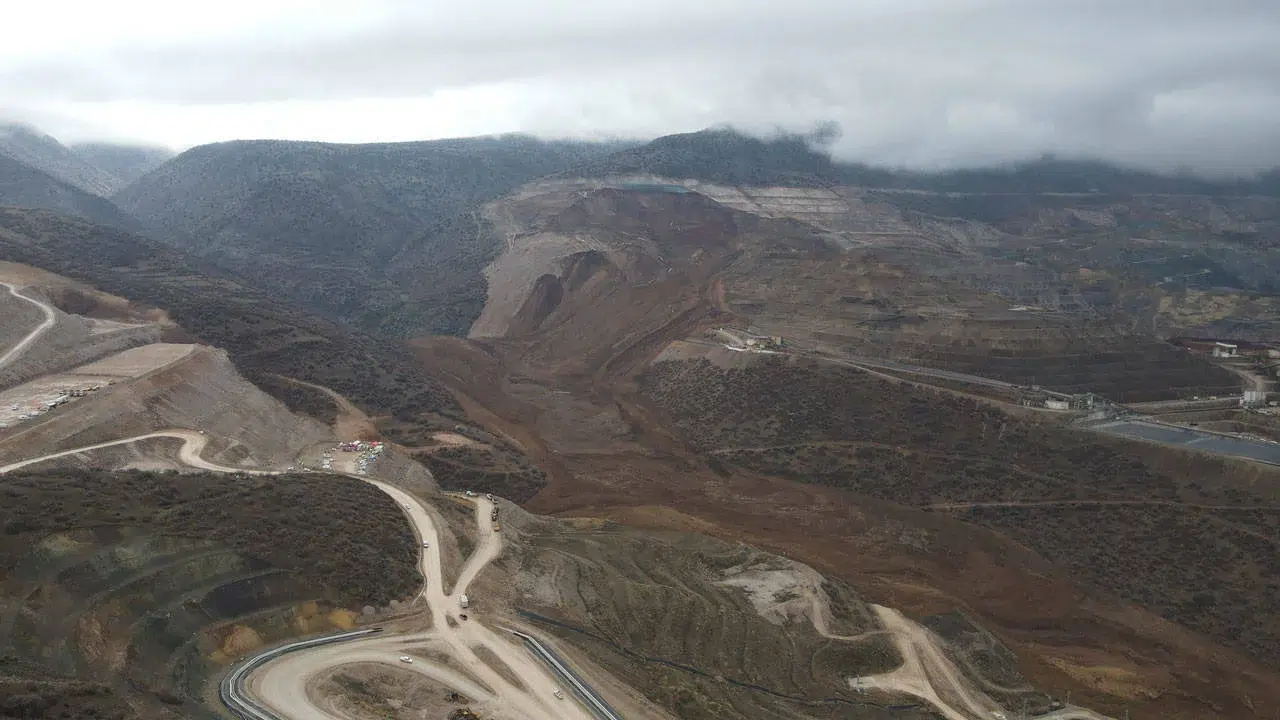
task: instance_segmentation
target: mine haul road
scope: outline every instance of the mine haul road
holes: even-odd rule
[[[470,697],[472,707],[489,717],[538,720],[591,720],[595,717],[566,692],[562,700],[553,694],[563,686],[508,633],[501,634],[484,626],[474,615],[463,621],[458,597],[466,592],[470,583],[501,551],[501,538],[488,520],[493,504],[483,498],[474,499],[480,542],[466,561],[451,591],[446,595],[437,530],[425,505],[407,492],[378,480],[362,478],[380,488],[406,510],[420,542],[426,540],[431,547],[422,548],[419,566],[426,581],[418,599],[426,602],[431,619],[430,628],[418,633],[360,638],[348,642],[283,655],[250,674],[246,693],[282,718],[344,720],[316,703],[307,690],[316,676],[351,662],[378,662],[430,677]],[[445,651],[457,665],[439,665],[412,650],[417,645]],[[512,683],[476,652],[487,648],[520,682]],[[415,657],[412,665],[398,662],[403,654]]]
[[[44,320],[21,340],[0,357],[0,368],[3,368],[22,355],[37,339],[51,328],[56,323],[56,314],[53,307],[41,301],[22,295],[14,285],[6,282],[0,282],[0,285],[4,285],[10,294],[16,298],[35,305],[44,313]]]
[[[473,705],[496,718],[539,720],[594,720],[595,716],[582,706],[510,632],[495,633],[472,616],[463,622],[459,599],[479,573],[502,552],[501,537],[489,519],[495,504],[484,498],[473,498],[480,541],[463,566],[451,592],[445,593],[438,532],[425,505],[412,495],[385,482],[351,473],[342,473],[377,486],[405,510],[416,533],[419,547],[426,540],[430,548],[421,548],[419,567],[426,581],[415,602],[426,601],[432,625],[422,632],[387,636],[379,634],[337,645],[322,645],[285,654],[248,674],[246,694],[254,704],[284,719],[323,718],[342,720],[313,702],[306,689],[316,675],[355,662],[381,662],[430,677],[474,699]],[[194,468],[221,473],[281,474],[277,471],[253,470],[217,465],[200,458],[208,437],[193,430],[171,429],[47,454],[1,467],[0,475],[51,460],[154,438],[181,439],[180,461]],[[398,661],[417,642],[447,651],[460,667],[435,665],[419,655],[411,665]],[[514,684],[476,653],[483,647],[519,680]]]
[[[179,458],[182,463],[191,467],[212,472],[253,474],[262,475],[281,474],[277,471],[254,470],[218,465],[204,460],[200,455],[207,443],[207,437],[196,431],[181,429],[170,429],[72,449],[48,454],[0,467],[0,475],[19,469],[51,460],[105,448],[133,443],[154,438],[169,438],[182,440],[183,444],[179,452]]]

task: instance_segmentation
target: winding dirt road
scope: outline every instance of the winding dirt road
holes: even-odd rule
[[[445,594],[438,533],[431,514],[421,501],[399,488],[377,480],[362,478],[384,491],[405,509],[419,539],[430,544],[421,554],[419,566],[427,582],[419,597],[427,602],[431,619],[430,629],[417,633],[377,637],[285,655],[263,666],[248,678],[247,692],[282,717],[340,719],[314,700],[307,689],[319,675],[355,661],[381,663],[430,677],[470,697],[472,707],[494,718],[541,720],[592,720],[592,716],[566,693],[563,700],[554,695],[560,685],[538,661],[513,640],[484,626],[474,615],[462,621],[459,599],[482,569],[501,553],[501,535],[493,531],[488,517],[493,505],[483,498],[475,498],[475,516],[481,539],[461,570],[451,592]],[[505,667],[501,671],[476,652],[483,649]],[[449,658],[446,665],[432,659],[442,652]],[[400,663],[399,656],[415,656],[414,664]],[[419,649],[434,651],[428,657],[414,652]]]
[[[480,541],[463,566],[451,592],[446,593],[437,528],[426,505],[407,492],[379,480],[352,475],[379,488],[405,509],[420,544],[427,542],[420,555],[419,568],[426,582],[418,598],[427,602],[431,623],[423,632],[386,636],[289,654],[264,666],[249,678],[249,691],[282,717],[342,720],[311,700],[307,688],[317,675],[349,663],[382,663],[426,675],[474,699],[473,705],[496,718],[539,720],[593,720],[592,715],[567,693],[561,698],[554,693],[563,691],[555,677],[507,633],[493,632],[473,616],[463,621],[459,600],[480,572],[501,553],[502,541],[488,518],[495,505],[485,498],[473,498]],[[50,453],[0,467],[0,475],[61,457],[157,438],[181,439],[180,461],[190,467],[222,473],[276,474],[280,471],[248,470],[209,463],[200,456],[208,441],[205,435],[186,429],[172,429]],[[411,653],[410,646],[442,652],[450,658],[447,665],[434,664],[421,654],[413,665],[401,663],[398,658]],[[477,651],[486,650],[487,660]]]
[[[923,626],[906,618],[899,611],[879,605],[871,605],[883,629],[852,636],[833,635],[829,629],[830,609],[822,596],[815,594],[812,599],[812,621],[815,629],[820,635],[837,640],[858,641],[877,636],[890,635],[903,661],[899,667],[887,673],[850,679],[850,686],[860,689],[876,689],[914,696],[933,706],[946,720],[991,720],[998,717],[1013,717],[1011,713],[969,682],[965,675],[945,654],[939,641]],[[1112,720],[1082,708],[1070,707],[1042,717],[1058,720]]]
[[[14,297],[37,306],[45,316],[43,321],[20,341],[0,357],[0,368],[5,367],[24,353],[39,337],[52,328],[56,321],[56,314],[53,307],[41,301],[22,295],[14,285],[7,282],[0,282],[0,285],[4,285]]]
[[[179,429],[171,429],[72,449],[48,454],[0,467],[0,475],[16,470],[50,460],[114,446],[118,446],[155,438],[169,438],[183,440],[179,453],[179,460],[184,464],[194,468],[215,472],[263,475],[279,474],[279,471],[254,470],[218,465],[204,460],[200,455],[207,443],[207,437],[195,431]]]

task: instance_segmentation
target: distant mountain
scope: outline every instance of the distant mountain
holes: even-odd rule
[[[160,147],[105,143],[81,143],[71,145],[70,149],[81,158],[95,166],[111,174],[120,183],[112,191],[118,190],[131,183],[173,157],[175,153],[168,149]]]
[[[15,124],[0,124],[0,155],[16,160],[86,192],[105,197],[124,185],[123,181],[115,175],[72,151],[52,137],[28,126]]]
[[[119,192],[113,199],[148,225],[153,234],[213,262],[248,282],[336,319],[395,334],[413,334],[435,329],[432,309],[410,301],[402,280],[389,278],[385,268],[408,249],[431,240],[423,235],[438,227],[456,228],[480,203],[506,193],[535,178],[548,175],[615,150],[616,146],[569,142],[544,142],[523,135],[424,142],[360,145],[275,141],[239,141],[202,146],[186,151]]]
[[[100,225],[135,231],[142,229],[140,223],[106,199],[67,182],[55,178],[31,166],[0,154],[0,206],[49,210],[86,219]]]
[[[441,415],[456,416],[461,412],[445,390],[415,367],[413,361],[394,344],[380,343],[283,302],[269,291],[255,289],[205,270],[198,259],[146,237],[41,210],[0,208],[0,259],[28,264],[87,282],[99,288],[167,311],[172,318],[201,341],[227,350],[243,375],[271,390],[270,374],[279,373],[334,388],[374,414],[393,414],[404,422],[424,424]]]
[[[934,172],[907,171],[838,161],[813,146],[804,135],[781,134],[765,139],[749,136],[731,129],[712,129],[661,137],[643,145],[598,158],[560,173],[567,177],[595,177],[615,175],[647,174],[733,185],[768,185],[814,187],[845,185],[952,193],[1002,194],[1017,193],[1182,194],[1209,195],[1280,195],[1280,168],[1251,179],[1213,180],[1186,174],[1168,175],[1127,168],[1101,161],[1057,158],[1050,156],[1012,164]]]
[[[587,177],[638,174],[653,174],[680,179],[693,179],[737,185],[787,185],[818,186],[838,183],[841,176],[839,166],[827,155],[815,150],[800,136],[780,136],[766,141],[726,129],[712,129],[698,132],[661,137],[641,146],[627,149],[586,163],[564,174]]]

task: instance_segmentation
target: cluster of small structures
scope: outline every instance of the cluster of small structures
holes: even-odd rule
[[[81,387],[51,389],[37,395],[6,404],[0,404],[0,428],[5,428],[33,418],[101,389],[103,384],[94,384]]]
[[[786,344],[781,336],[769,336],[758,333],[754,328],[741,329],[739,328],[725,327],[713,330],[710,334],[724,342],[726,348],[734,351],[775,352],[780,351]]]
[[[351,444],[352,449],[347,451],[360,453],[357,459],[357,473],[362,474],[367,474],[369,465],[377,460],[382,453],[384,446],[382,442],[376,442],[370,443],[358,442]]]
[[[1026,407],[1043,407],[1050,410],[1065,411],[1089,411],[1104,407],[1109,404],[1105,399],[1092,393],[1072,394],[1058,392],[1045,389],[1038,385],[1016,386],[1020,396],[1017,403]]]
[[[346,441],[334,446],[324,449],[320,456],[318,469],[329,472],[334,472],[335,453],[357,453],[354,470],[359,474],[367,474],[371,463],[375,462],[385,450],[384,443],[377,441]],[[305,461],[301,465],[301,469],[306,470],[309,466],[309,462]],[[294,470],[296,466],[290,466],[289,471]]]

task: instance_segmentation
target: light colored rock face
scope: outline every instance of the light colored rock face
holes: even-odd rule
[[[834,241],[847,245],[851,242],[834,236],[836,230],[897,234],[909,232],[895,208],[873,205],[841,189],[772,187],[754,188],[725,186],[646,175],[634,175],[607,178],[540,181],[526,185],[507,197],[487,204],[482,212],[505,242],[504,251],[484,270],[489,292],[484,310],[470,330],[469,337],[504,337],[509,331],[511,322],[542,275],[560,273],[562,261],[571,255],[590,250],[604,252],[619,268],[629,268],[635,261],[625,248],[612,246],[589,233],[564,234],[546,230],[546,221],[597,189],[625,187],[632,184],[655,184],[680,186],[706,196],[730,208],[767,217],[797,219],[833,232]],[[645,238],[631,238],[636,247],[645,247]]]
[[[586,235],[564,235],[547,232],[542,232],[512,240],[506,249],[484,272],[488,285],[488,298],[483,311],[468,333],[470,337],[501,337],[507,334],[511,321],[525,302],[538,278],[545,274],[559,274],[560,261],[575,253],[593,249],[608,250],[603,244]]]
[[[755,609],[764,618],[777,626],[803,620],[811,620],[816,598],[818,598],[823,578],[813,569],[800,564],[774,558],[728,569],[718,585],[738,588],[744,591]]]

